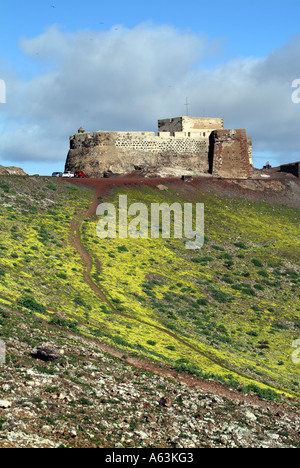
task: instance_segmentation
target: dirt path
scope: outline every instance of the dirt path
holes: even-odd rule
[[[150,327],[161,333],[164,333],[191,350],[195,353],[205,357],[207,359],[226,370],[236,373],[248,379],[250,378],[237,369],[233,368],[227,363],[222,362],[213,355],[207,352],[204,352],[195,346],[192,345],[171,331],[165,328],[131,316],[117,310],[109,300],[107,292],[99,287],[91,278],[91,272],[93,264],[93,259],[90,254],[86,251],[81,242],[80,231],[80,227],[84,219],[86,219],[94,214],[95,214],[99,202],[98,197],[100,191],[96,191],[92,205],[90,206],[88,210],[79,214],[76,220],[74,220],[71,226],[71,232],[72,242],[87,267],[84,273],[85,280],[100,299],[107,304],[113,313],[129,320],[140,323],[142,325]],[[101,269],[100,261],[96,258],[96,262]]]
[[[123,352],[103,343],[97,341],[97,345],[103,351],[141,370],[148,371],[161,376],[186,385],[190,387],[198,387],[205,391],[225,397],[237,403],[245,403],[254,404],[264,408],[273,408],[278,411],[283,408],[284,404],[279,404],[272,402],[264,402],[254,395],[247,395],[222,384],[209,380],[204,380],[186,373],[179,373],[174,369],[164,365],[160,365],[140,358],[125,355]],[[118,179],[116,184],[116,179],[101,180],[101,183],[90,180],[89,184],[95,188],[95,194],[93,202],[87,211],[80,213],[72,223],[71,228],[71,241],[74,246],[80,255],[86,267],[84,274],[84,278],[91,288],[100,298],[104,302],[108,304],[112,311],[116,314],[126,318],[154,328],[159,331],[167,334],[191,349],[195,352],[203,355],[217,364],[227,369],[236,372],[236,370],[231,369],[210,356],[205,355],[195,348],[182,340],[178,336],[167,330],[140,320],[117,311],[109,301],[106,295],[93,281],[90,274],[93,266],[93,259],[84,248],[81,242],[80,233],[80,227],[84,219],[86,219],[95,214],[99,201],[98,197],[104,195],[115,186],[124,186],[127,179],[122,178],[122,180]],[[148,185],[155,186],[160,182],[152,179]]]

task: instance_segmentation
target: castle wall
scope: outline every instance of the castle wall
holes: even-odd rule
[[[249,158],[249,142],[245,130],[237,129],[239,130],[218,130],[212,133],[212,152],[211,156],[212,160],[212,169],[213,175],[225,178],[249,178],[252,174],[252,170]]]
[[[176,132],[188,132],[192,133],[199,130],[204,131],[206,130],[212,132],[213,130],[222,129],[224,128],[223,123],[223,119],[217,118],[207,118],[185,117],[175,117],[177,118],[159,120],[158,123],[159,131],[162,132],[166,131],[171,133]]]
[[[103,173],[107,171],[122,174],[127,174],[133,172],[136,166],[169,169],[180,169],[183,173],[190,170],[195,176],[210,172],[214,175],[222,177],[235,177],[244,178],[251,177],[252,165],[252,140],[246,134],[246,130],[223,130],[223,119],[179,117],[179,118],[160,120],[158,136],[153,132],[110,132],[104,131],[89,133],[80,128],[77,134],[70,137],[70,149],[66,163],[65,170],[72,171],[82,170],[88,177],[103,177]]]
[[[185,132],[176,132],[175,135],[168,138],[162,138],[159,136],[152,135],[142,136],[137,136],[130,134],[118,134],[116,141],[116,147],[128,150],[134,154],[137,158],[139,152],[163,154],[169,154],[173,156],[180,155],[187,157],[191,154],[195,153],[201,158],[207,156],[208,146],[208,139],[202,138],[201,137],[195,138],[186,137]]]
[[[209,146],[209,139],[199,135],[194,138],[187,137],[185,132],[179,132],[172,136],[156,136],[154,132],[95,132],[93,136],[89,133],[80,133],[72,136],[70,140],[70,147],[65,170],[82,170],[89,176],[102,177],[104,171],[111,170],[117,173],[125,173],[132,172],[135,166],[170,167],[179,167],[188,168],[199,173],[208,172],[209,168],[208,158]]]

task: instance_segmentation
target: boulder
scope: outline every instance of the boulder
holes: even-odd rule
[[[34,349],[31,355],[32,355],[33,358],[41,360],[47,362],[55,362],[59,360],[60,356],[59,352],[52,348],[47,345],[41,345]]]
[[[27,175],[22,168],[14,167],[15,166],[7,167],[0,165],[0,175],[14,175],[25,176]]]

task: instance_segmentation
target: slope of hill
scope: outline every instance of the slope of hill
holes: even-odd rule
[[[290,206],[251,200],[225,190],[212,190],[212,181],[186,185],[179,181],[163,181],[169,190],[161,192],[155,187],[162,182],[129,180],[72,182],[39,177],[2,177],[0,181],[1,210],[0,251],[0,338],[6,347],[6,363],[0,367],[0,446],[95,446],[151,447],[250,446],[295,446],[297,442],[296,428],[299,423],[299,365],[293,357],[293,345],[299,337],[300,317],[299,288],[300,269],[299,210],[292,199]],[[136,202],[150,203],[197,202],[205,204],[205,246],[199,251],[185,250],[184,239],[99,239],[96,235],[97,218],[94,210],[104,199],[117,205],[119,194],[127,194],[129,204]],[[58,350],[57,362],[45,362],[36,359],[32,349],[44,343]],[[279,193],[272,188],[275,199]]]

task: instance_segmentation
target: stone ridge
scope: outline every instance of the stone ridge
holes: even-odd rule
[[[22,168],[12,166],[8,166],[8,167],[0,165],[0,175],[12,175],[25,176],[27,175]]]
[[[223,130],[223,119],[182,117],[158,121],[159,131],[157,135],[153,132],[119,132],[99,131],[92,134],[80,128],[77,134],[70,136],[70,150],[68,154],[65,169],[67,171],[73,171],[82,170],[88,177],[102,177],[107,172],[116,173],[125,175],[133,172],[136,167],[149,168],[163,168],[171,173],[176,167],[183,174],[188,171],[194,175],[210,174],[220,177],[250,178],[252,174],[252,141],[246,134],[246,130]],[[227,141],[220,142],[225,137]]]
[[[297,177],[299,178],[300,176],[300,162],[297,162],[293,163],[287,164],[280,166],[280,172],[284,172],[292,174]]]

